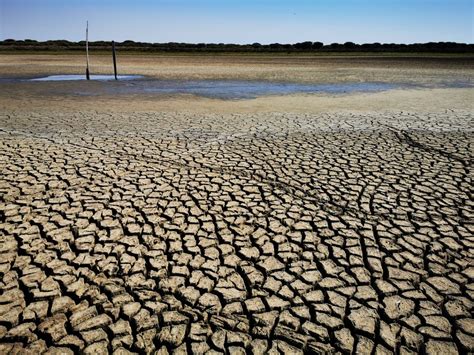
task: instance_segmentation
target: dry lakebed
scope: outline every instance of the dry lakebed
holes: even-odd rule
[[[119,55],[119,73],[140,76],[111,81],[30,81],[54,75],[83,75],[84,57],[75,55],[0,55],[0,354],[136,353],[259,354],[339,353],[344,354],[464,354],[474,352],[474,210],[473,187],[474,111],[474,59],[467,57],[423,57],[193,56]],[[95,56],[91,65],[94,75],[110,75],[110,57]]]

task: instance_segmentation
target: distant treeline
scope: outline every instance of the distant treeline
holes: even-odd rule
[[[197,43],[198,44],[172,42],[166,43],[153,43],[137,42],[128,40],[116,43],[118,49],[122,51],[149,52],[248,52],[252,53],[279,52],[285,53],[300,52],[398,52],[402,53],[419,52],[456,53],[474,53],[474,44],[447,42],[413,43],[415,44],[376,43],[358,44],[352,42],[325,44],[321,42],[313,42],[309,41],[292,44],[282,44],[278,43],[268,44],[255,43],[251,44]],[[79,51],[84,50],[85,41],[75,42],[64,40],[53,40],[41,42],[33,40],[19,40],[7,39],[0,42],[0,51]],[[90,50],[109,50],[112,42],[102,41],[89,42]]]

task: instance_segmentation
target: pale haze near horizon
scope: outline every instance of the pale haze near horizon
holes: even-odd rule
[[[194,1],[186,0],[139,0],[133,1],[115,0],[0,0],[0,38],[45,40],[64,39],[74,41],[83,40],[86,20],[90,22],[90,40],[129,40],[160,43],[166,42],[211,43],[293,43],[305,41],[371,43],[375,42],[390,43],[406,43],[447,41],[473,43],[473,22],[474,12],[472,0],[397,0],[378,1],[356,0],[330,1],[236,0],[221,1],[213,0]]]

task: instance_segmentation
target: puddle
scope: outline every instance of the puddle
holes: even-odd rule
[[[234,100],[245,99],[252,99],[262,96],[300,94],[334,94],[367,93],[398,89],[422,88],[427,86],[402,83],[364,82],[311,84],[265,81],[235,80],[165,80],[150,78],[139,75],[120,75],[116,81],[113,75],[92,75],[90,81],[86,81],[84,73],[78,75],[55,75],[44,77],[28,79],[0,79],[0,83],[22,83],[34,82],[34,87],[45,93],[87,96],[114,95],[176,95],[185,94],[211,98]],[[434,87],[473,87],[470,81],[464,82],[455,81],[443,83],[437,83]]]
[[[52,75],[50,76],[30,79],[30,81],[70,81],[87,80],[85,75]],[[111,80],[115,80],[114,75],[90,75],[90,80],[106,81]],[[118,80],[127,80],[138,79],[143,78],[143,76],[137,75],[118,75]]]
[[[306,84],[281,82],[235,80],[163,80],[147,78],[137,75],[121,75],[116,82],[113,75],[91,75],[91,81],[110,81],[99,87],[88,88],[81,84],[80,90],[75,90],[71,86],[72,94],[85,95],[107,94],[111,95],[142,94],[160,94],[164,95],[187,94],[210,98],[229,99],[250,99],[270,95],[286,95],[300,93],[330,93],[373,92],[394,89],[398,85],[383,83],[350,83],[328,84]],[[31,79],[27,81],[44,82],[53,81],[57,82],[80,81],[86,81],[85,75],[53,75],[45,77]]]
[[[258,81],[218,80],[193,80],[187,81],[165,80],[145,80],[140,82],[126,83],[122,88],[108,88],[112,91],[120,90],[129,91],[136,93],[142,92],[150,94],[189,94],[211,98],[228,99],[252,99],[260,96],[277,95],[285,95],[301,93],[333,93],[331,94],[358,92],[371,92],[394,89],[396,85],[381,83],[360,83],[338,84],[307,84],[276,82]]]

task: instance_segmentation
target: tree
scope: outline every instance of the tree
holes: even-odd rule
[[[353,49],[357,47],[357,45],[355,43],[351,42],[345,42],[344,44],[344,48],[349,49]]]
[[[325,45],[321,42],[314,42],[312,45],[312,49],[318,50],[322,48]]]
[[[309,41],[305,41],[307,42],[296,43],[293,47],[299,50],[311,50],[313,45],[313,43]]]

